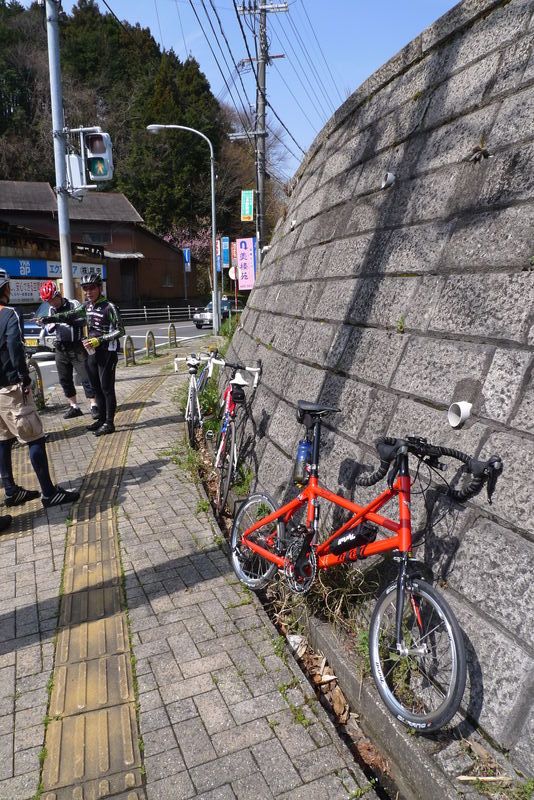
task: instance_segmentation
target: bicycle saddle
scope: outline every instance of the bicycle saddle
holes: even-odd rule
[[[313,418],[321,417],[330,412],[339,412],[340,409],[324,405],[324,404],[308,402],[308,401],[299,400],[297,403],[297,419],[299,423],[304,423],[304,418],[306,414]]]

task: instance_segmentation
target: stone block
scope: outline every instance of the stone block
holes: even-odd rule
[[[320,320],[338,322],[345,321],[348,310],[353,300],[354,282],[351,278],[342,279],[324,280],[315,284],[309,295],[307,312],[309,317]]]
[[[534,35],[530,33],[507,46],[502,55],[498,71],[493,84],[490,88],[491,96],[498,95],[515,90],[519,87],[520,84],[524,84],[530,80],[532,73],[529,74],[529,60],[532,50],[532,45],[534,41]]]
[[[391,436],[400,437],[413,434],[427,438],[431,442],[437,445],[458,449],[471,455],[477,452],[483,437],[487,432],[486,427],[478,422],[470,423],[461,430],[452,428],[449,424],[447,418],[447,403],[439,410],[415,399],[400,397],[388,428],[384,428],[381,432]],[[454,469],[449,469],[443,474],[449,481],[454,473]]]
[[[462,28],[467,26],[476,20],[479,15],[490,13],[493,9],[501,4],[501,0],[465,0],[462,3],[455,6],[448,12],[442,16],[422,33],[422,47],[424,52],[434,47],[448,38]]]
[[[363,271],[368,263],[370,247],[374,237],[369,233],[363,235],[340,240],[330,243],[327,247],[321,270],[323,275],[340,277],[353,276]]]
[[[516,413],[512,420],[512,426],[516,429],[530,433],[534,433],[534,374],[531,373],[529,380],[525,387]]]
[[[459,399],[455,395],[455,388],[460,381],[482,381],[487,371],[488,362],[492,355],[492,349],[479,345],[457,341],[441,340],[412,336],[408,341],[401,361],[392,382],[392,388],[425,399],[448,406],[452,401]]]
[[[271,322],[274,333],[274,337],[272,341],[273,346],[279,351],[292,356],[294,348],[294,342],[300,339],[305,326],[305,321],[293,318],[275,317]]]
[[[340,409],[340,413],[329,415],[328,422],[339,431],[346,433],[356,439],[364,422],[370,406],[372,390],[370,387],[347,378],[329,373],[325,373],[325,377],[320,394],[319,401],[332,407]]]
[[[453,75],[441,84],[433,93],[431,102],[425,118],[425,127],[433,127],[447,120],[451,119],[479,106],[481,102],[486,89],[496,72],[500,58],[500,53],[496,52],[489,55],[467,68]],[[449,65],[451,70],[455,68],[455,54],[452,50]]]
[[[327,365],[330,351],[335,335],[336,327],[327,323],[310,320],[305,322],[299,338],[294,341],[293,350],[294,357],[300,359],[320,365]]]
[[[519,201],[531,201],[534,191],[534,175],[530,169],[534,156],[534,144],[527,144],[522,147],[518,146],[509,150],[499,152],[491,159],[486,160],[484,167],[484,177],[478,195],[475,199],[475,204],[485,211],[487,206],[503,205]]]
[[[416,277],[382,277],[378,278],[368,277],[355,280],[353,293],[354,299],[348,316],[347,321],[357,325],[369,325],[397,330],[400,324],[404,328],[406,316],[412,311],[412,298],[418,287],[420,279],[417,275]]]
[[[504,100],[501,105],[488,144],[490,148],[504,146],[530,138],[534,135],[534,90],[530,87],[522,91],[514,94]]]
[[[293,452],[290,456],[284,453],[271,442],[269,442],[260,463],[258,471],[258,484],[260,491],[266,491],[278,499],[282,496],[291,477],[293,465]]]
[[[481,410],[482,414],[500,422],[506,422],[516,405],[518,401],[526,370],[532,357],[526,352],[519,350],[508,350],[498,349],[494,356],[482,390],[483,405]]]
[[[259,353],[263,363],[263,369],[261,379],[261,383],[273,393],[278,396],[283,395],[288,384],[294,368],[292,361],[287,357],[266,348],[263,353]]]
[[[453,275],[447,279],[435,311],[430,322],[430,330],[487,338],[498,338],[509,341],[525,342],[530,324],[530,309],[534,301],[534,281],[531,273],[515,273],[484,275]]]
[[[519,711],[529,685],[534,663],[530,655],[500,628],[493,626],[466,603],[460,601],[455,595],[448,593],[446,598],[451,606],[467,639],[468,665],[468,683],[462,704],[486,732],[505,747],[509,748],[514,737],[515,719]]]
[[[375,329],[353,328],[342,356],[338,364],[338,368],[356,379],[375,382],[382,386],[387,386],[395,371],[406,343],[406,338],[398,334],[380,331]]]
[[[471,156],[475,148],[480,146],[481,142],[487,142],[490,149],[494,146],[493,135],[489,135],[500,106],[496,103],[454,120],[426,133],[413,137],[408,150],[408,156],[419,172],[443,167],[461,162]]]
[[[522,205],[487,213],[472,214],[459,218],[453,226],[450,240],[444,253],[443,263],[462,270],[480,267],[527,267],[532,253],[532,230],[534,226],[534,205]]]
[[[281,400],[278,404],[271,421],[269,432],[269,438],[289,455],[292,456],[295,451],[300,431],[300,426],[297,421],[295,408]],[[265,455],[262,461],[262,465],[265,460]]]
[[[322,369],[316,369],[308,365],[296,363],[292,380],[287,389],[285,398],[296,406],[298,400],[305,400],[311,402],[315,402],[319,396],[327,373]]]
[[[502,5],[491,10],[491,13],[485,14],[475,21],[457,36],[447,48],[449,56],[449,71],[458,70],[479,59],[484,58],[487,53],[494,49],[497,42],[501,48],[514,42],[525,30],[530,13],[528,0],[520,0],[511,4]]]
[[[531,690],[525,699],[525,703],[528,703],[530,707],[526,721],[517,741],[510,754],[515,764],[516,763],[524,770],[527,775],[534,776],[534,750],[532,746],[534,739],[534,698]]]
[[[383,272],[389,274],[423,274],[437,269],[444,250],[448,242],[452,226],[451,222],[441,223],[432,222],[393,230],[389,233],[384,232],[383,237],[376,237],[376,245],[372,255],[373,272]]]
[[[531,441],[511,432],[493,432],[485,444],[479,457],[483,459],[487,458],[496,453],[502,458],[504,466],[503,473],[499,479],[493,499],[494,506],[500,518],[505,519],[511,524],[531,533],[534,516],[534,500],[531,490],[530,482],[528,478],[534,472],[534,449]],[[479,495],[476,503],[486,503],[484,495]]]
[[[534,633],[531,622],[534,611],[534,599],[531,589],[533,580],[534,544],[488,519],[480,518],[462,535],[460,551],[454,566],[448,576],[448,585],[461,594],[488,619],[492,619],[517,640],[530,648],[534,642]]]

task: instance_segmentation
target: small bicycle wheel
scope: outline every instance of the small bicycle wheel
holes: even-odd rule
[[[406,585],[402,625],[402,638],[401,653],[397,649],[395,629],[397,599],[396,582],[389,585],[379,598],[371,618],[369,644],[371,670],[380,695],[390,712],[405,725],[424,734],[437,731],[450,721],[459,708],[465,687],[466,675],[465,646],[460,628],[452,611],[442,596],[430,585],[420,579],[410,579]]]
[[[267,495],[255,494],[248,497],[240,506],[235,516],[231,534],[231,560],[232,566],[239,580],[251,589],[256,590],[263,588],[274,576],[277,571],[277,565],[270,562],[265,558],[255,553],[242,543],[242,537],[246,530],[262,518],[276,510],[276,506],[273,500]],[[252,534],[253,541],[268,550],[274,551],[279,540],[283,538],[284,530],[284,524],[279,520],[260,528]]]
[[[233,476],[235,464],[234,462],[235,452],[235,425],[233,420],[230,420],[225,433],[222,449],[219,455],[218,463],[219,475],[216,498],[216,509],[220,514],[224,510]]]

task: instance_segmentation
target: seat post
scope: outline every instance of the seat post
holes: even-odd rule
[[[321,426],[321,421],[320,417],[317,417],[314,422],[313,427],[313,437],[312,460],[312,467],[310,473],[311,476],[318,477],[318,470],[320,446]]]

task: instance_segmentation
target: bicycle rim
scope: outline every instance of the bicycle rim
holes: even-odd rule
[[[465,649],[461,630],[448,604],[431,586],[422,581],[413,579],[406,588],[402,630],[403,644],[407,650],[399,654],[396,648],[395,623],[397,599],[396,584],[391,584],[379,598],[371,619],[369,643],[371,670],[380,695],[391,713],[404,724],[425,734],[438,730],[450,721],[459,708],[465,687],[466,673]]]
[[[216,501],[216,507],[219,512],[223,511],[225,507],[234,472],[235,427],[234,422],[231,420],[228,425],[225,435],[225,439],[219,461],[219,478]]]
[[[276,509],[274,501],[268,495],[256,494],[248,497],[240,506],[234,520],[231,535],[231,560],[232,566],[239,580],[253,590],[261,589],[273,578],[277,571],[277,566],[242,544],[242,537],[245,531],[256,522]],[[259,528],[252,536],[254,541],[266,549],[274,551],[279,540],[283,538],[283,523],[278,521]]]

